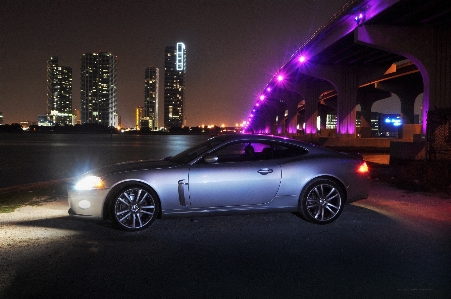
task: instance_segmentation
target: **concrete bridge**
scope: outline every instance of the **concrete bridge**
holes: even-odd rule
[[[444,147],[445,159],[451,159],[451,112],[451,1],[447,0],[350,0],[306,41],[279,70],[261,93],[249,115],[247,131],[251,132],[283,135],[310,140],[321,138],[332,144],[338,144],[379,146],[382,140],[371,140],[371,107],[376,102],[396,94],[401,102],[402,127],[399,132],[399,140],[404,142],[399,146],[388,140],[390,148],[400,147],[399,152],[412,152],[413,158],[424,158],[430,148],[438,149],[427,141],[443,138],[439,145]],[[421,124],[414,124],[414,103],[419,94],[423,94]],[[325,127],[326,114],[333,112],[337,117],[336,129],[332,132]],[[427,121],[434,111],[445,117],[438,126]],[[361,107],[361,126],[356,130],[356,105]]]

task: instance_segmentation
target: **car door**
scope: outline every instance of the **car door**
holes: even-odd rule
[[[220,207],[246,205],[255,205],[267,203],[274,198],[278,190],[281,180],[281,168],[275,159],[265,159],[263,149],[271,146],[267,144],[261,143],[238,142],[229,145],[209,155],[218,158],[214,162],[206,162],[204,160],[191,166],[189,173],[188,184],[190,207]],[[254,152],[249,151],[251,147]]]

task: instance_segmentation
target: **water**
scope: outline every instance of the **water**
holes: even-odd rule
[[[116,163],[135,160],[158,159],[174,155],[191,146],[208,138],[208,135],[163,135],[97,134],[0,134],[0,188],[40,182],[70,178],[94,168]],[[363,154],[364,159],[368,161],[383,164],[388,164],[389,154]]]
[[[0,188],[46,181],[70,178],[94,168],[110,164],[127,161],[153,159],[158,159],[174,155],[191,146],[208,138],[208,135],[140,135],[118,134],[111,135],[107,134],[0,134]]]

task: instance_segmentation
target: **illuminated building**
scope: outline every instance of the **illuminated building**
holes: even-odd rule
[[[72,119],[72,68],[58,65],[58,56],[52,56],[47,62],[47,125],[57,125],[73,124]]]
[[[184,43],[177,43],[177,47],[169,46],[165,48],[164,81],[164,124],[165,128],[178,127],[184,126],[185,122],[184,108],[185,94],[185,84],[186,62],[186,51]]]
[[[143,117],[143,109],[144,111],[143,107],[139,106],[136,108],[135,115],[135,126],[138,130],[141,127],[140,122]]]
[[[3,123],[3,112],[0,112],[0,125],[4,124]]]
[[[145,86],[144,97],[145,95],[144,104],[144,114],[143,116],[148,124],[148,128],[153,129],[158,129],[158,101],[159,95],[158,97],[159,75],[159,69],[154,67],[147,67],[145,70]]]
[[[74,120],[74,124],[81,124],[81,114],[79,109],[74,109],[73,112]]]
[[[117,96],[116,73],[116,61],[117,57],[108,52],[102,52],[98,53],[89,53],[83,54],[81,61],[81,120],[82,124],[87,123],[95,123],[117,127],[119,122],[117,112]]]

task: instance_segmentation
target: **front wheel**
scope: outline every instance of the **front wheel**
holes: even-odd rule
[[[129,231],[136,231],[144,229],[151,225],[157,216],[159,211],[159,206],[157,196],[153,190],[145,186],[139,185],[130,185],[123,188],[113,196],[111,205],[112,211],[112,217],[114,221],[121,229]]]
[[[327,224],[332,222],[337,219],[343,210],[345,199],[342,189],[337,183],[328,179],[317,179],[308,184],[300,194],[299,213],[302,218],[310,222],[317,224]]]

